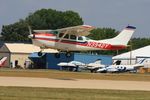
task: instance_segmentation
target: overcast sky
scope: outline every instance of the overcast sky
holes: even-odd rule
[[[0,31],[3,24],[4,25],[11,24],[13,23],[28,16],[30,12],[31,13],[34,12],[39,9],[44,8],[50,8],[62,11],[71,10],[78,12],[83,19],[84,20],[84,24],[86,24],[98,27],[110,27],[120,31],[126,26],[129,24],[137,27],[137,29],[134,35],[134,37],[150,37],[150,0],[0,0]]]

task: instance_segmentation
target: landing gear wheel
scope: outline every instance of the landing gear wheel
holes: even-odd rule
[[[71,52],[67,52],[66,55],[66,57],[71,57],[72,53],[71,55]]]
[[[60,58],[60,53],[55,53],[55,57],[58,58]]]
[[[42,57],[41,56],[44,54],[42,52],[38,52],[38,56]]]

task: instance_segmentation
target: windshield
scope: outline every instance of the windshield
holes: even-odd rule
[[[87,37],[84,38],[87,40],[93,40]]]

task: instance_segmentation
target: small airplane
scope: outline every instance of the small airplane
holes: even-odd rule
[[[70,69],[68,70],[72,71],[74,68],[76,72],[77,70],[78,72],[78,68],[83,69],[85,69],[86,65],[86,64],[83,63],[78,61],[71,61],[69,62],[61,62],[56,65],[63,67],[62,68]]]
[[[78,69],[79,68],[85,70],[90,70],[92,74],[94,72],[95,72],[100,68],[104,68],[105,66],[106,65],[102,65],[100,62],[100,59],[97,59],[95,62],[87,64],[77,61],[65,62],[61,62],[56,65],[63,67],[61,68],[66,68],[71,69],[76,68],[76,72]]]
[[[7,57],[2,57],[0,61],[0,67],[3,67],[7,59]]]
[[[101,64],[101,60],[99,59],[96,60],[96,61],[92,63],[86,64],[86,69],[91,71],[91,73],[96,72],[97,72],[97,70],[105,67],[105,65]]]
[[[140,69],[139,68],[144,66],[144,63],[145,59],[140,60],[137,64],[131,65],[111,65],[101,68],[98,69],[97,72],[113,72],[111,73],[116,72],[125,72],[132,71],[136,72],[138,70],[136,69]]]
[[[128,46],[127,44],[130,39],[136,28],[137,27],[131,26],[127,26],[120,34],[115,37],[110,39],[98,40],[93,40],[86,37],[86,36],[90,34],[90,31],[94,29],[95,27],[88,25],[78,25],[80,26],[76,26],[64,28],[53,30],[33,30],[33,34],[32,32],[30,27],[29,26],[29,31],[30,35],[28,37],[32,39],[33,44],[40,47],[41,49],[40,53],[39,51],[37,55],[42,56],[42,51],[44,49],[50,48],[53,49],[57,49],[59,52],[64,51],[66,52],[66,56],[68,57],[72,55],[71,54],[70,52],[75,51],[80,51],[103,50],[117,50],[126,48]],[[60,55],[59,53],[54,56],[59,57]]]

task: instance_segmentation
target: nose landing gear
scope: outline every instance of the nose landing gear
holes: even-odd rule
[[[40,58],[43,54],[41,50],[39,53],[38,51],[38,56],[40,56]]]
[[[41,48],[41,51],[38,52],[38,56],[40,57],[44,55],[43,54],[42,51],[45,50]]]

